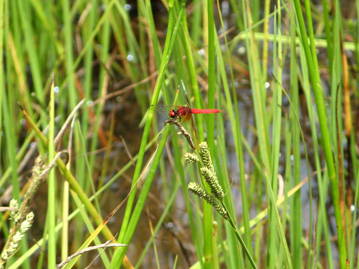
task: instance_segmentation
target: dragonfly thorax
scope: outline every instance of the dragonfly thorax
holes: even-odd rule
[[[186,116],[190,114],[191,114],[191,110],[190,108],[185,106],[182,106],[177,109],[179,110],[171,109],[169,113],[169,117],[174,119],[176,118],[180,118],[184,116]]]

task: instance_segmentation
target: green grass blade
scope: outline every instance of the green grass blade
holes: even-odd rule
[[[322,138],[322,144],[325,155],[328,171],[329,179],[331,183],[331,190],[337,227],[339,251],[340,255],[340,267],[344,269],[346,261],[346,250],[342,219],[339,204],[339,191],[338,184],[336,180],[336,172],[332,152],[332,145],[327,124],[326,108],[324,102],[318,69],[315,50],[312,26],[309,7],[307,8],[308,24],[308,30],[310,39],[311,47],[309,47],[307,34],[301,7],[298,0],[293,0],[295,7],[300,30],[303,45],[308,65],[309,73],[317,107],[319,122]],[[305,1],[307,6],[311,4],[307,1]]]
[[[300,133],[296,115],[299,115],[299,102],[297,64],[297,48],[294,42],[293,42],[291,48],[290,79],[291,77],[290,88],[290,93],[293,106],[290,115],[290,128],[292,133],[293,149],[291,150],[293,159],[293,167],[292,182],[293,186],[297,185],[300,181],[301,160]],[[303,256],[301,240],[302,236],[302,208],[301,193],[300,191],[295,194],[291,200],[291,220],[290,224],[291,230],[291,251],[297,254],[293,256],[293,266],[296,268],[302,268],[302,260]],[[291,39],[294,41],[296,37],[295,14],[293,9],[290,14],[291,22]]]
[[[156,105],[158,98],[161,86],[163,82],[164,76],[174,44],[179,25],[182,19],[182,15],[185,9],[182,7],[177,19],[176,25],[173,24],[174,16],[173,10],[173,6],[170,6],[170,12],[169,31],[167,37],[166,44],[163,55],[161,66],[156,84],[154,91],[152,100],[151,105]],[[145,149],[154,112],[153,109],[149,109],[140,148],[138,161],[137,161],[131,189],[135,186],[140,174]],[[125,242],[125,235],[129,241],[133,235],[129,237],[128,228],[133,227],[128,225],[129,222],[136,191],[134,189],[131,194],[128,201],[127,205],[124,219],[118,241],[121,242]],[[111,266],[117,266],[121,263],[124,256],[125,250],[120,250],[115,253]]]
[[[57,200],[56,191],[56,181],[55,173],[54,169],[51,169],[48,178],[48,203],[47,220],[49,224],[49,240],[48,263],[48,267],[52,268],[56,267],[56,253],[57,247],[55,230],[56,222],[56,198]],[[50,104],[49,119],[50,121],[49,125],[48,148],[49,164],[55,157],[55,146],[54,142],[55,126],[55,109],[54,86],[54,80],[50,90]]]

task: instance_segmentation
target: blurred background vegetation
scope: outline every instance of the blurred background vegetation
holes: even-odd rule
[[[29,211],[34,212],[33,223],[14,257],[5,261],[10,268],[54,267],[81,248],[111,240],[127,244],[129,248],[109,248],[84,254],[77,260],[72,260],[80,269],[90,264],[95,267],[137,266],[143,268],[164,267],[249,268],[249,262],[231,226],[205,202],[187,192],[187,182],[201,181],[198,169],[185,163],[182,155],[190,149],[185,138],[177,134],[174,126],[165,126],[166,112],[162,113],[155,108],[157,104],[187,105],[183,93],[176,94],[177,87],[186,87],[192,108],[221,108],[222,113],[215,115],[196,115],[194,125],[184,124],[191,134],[195,129],[200,141],[208,142],[217,176],[225,194],[223,202],[236,224],[258,268],[356,268],[358,261],[357,217],[359,186],[359,119],[358,84],[359,48],[358,1],[268,1],[147,1],[100,0],[84,1],[12,1],[0,0],[1,73],[0,110],[0,198],[2,206],[8,206],[11,198],[19,200],[22,220]],[[4,251],[15,232],[7,210],[2,211],[0,243]]]

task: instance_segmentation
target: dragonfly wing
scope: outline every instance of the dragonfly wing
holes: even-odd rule
[[[181,118],[181,122],[185,122],[192,119],[192,117],[191,113],[188,113]]]
[[[168,114],[169,111],[173,109],[173,110],[177,110],[181,107],[180,106],[174,105],[153,105],[150,107],[153,107],[154,111],[160,112],[160,113],[164,112],[164,113]]]

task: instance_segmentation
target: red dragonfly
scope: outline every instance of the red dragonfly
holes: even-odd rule
[[[192,114],[206,114],[219,113],[222,111],[218,109],[199,109],[191,108],[187,106],[174,106],[178,108],[177,110],[175,109],[171,109],[169,113],[169,117],[173,119],[177,119],[181,121],[185,121],[189,119],[190,119]]]
[[[192,129],[196,139],[198,145],[198,136],[195,130],[194,125],[192,118],[192,114],[205,114],[220,113],[221,111],[222,110],[214,109],[197,109],[191,108],[187,106],[173,106],[171,107],[176,107],[178,109],[172,109],[169,111],[169,115],[170,119],[165,122],[171,125],[174,124],[182,131],[179,133],[185,136],[190,146],[194,151],[195,149],[195,145],[190,135],[186,130],[180,123],[180,121],[184,122],[188,120],[189,118],[191,121]]]

